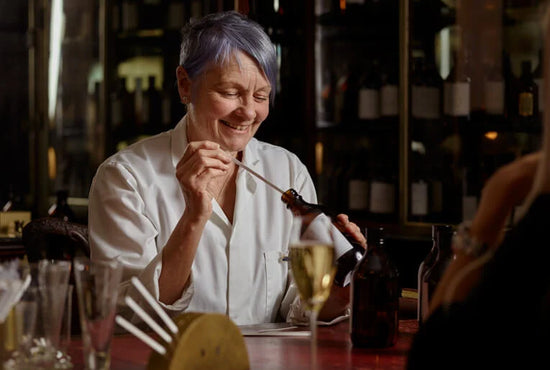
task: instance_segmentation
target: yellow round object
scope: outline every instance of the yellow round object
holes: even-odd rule
[[[179,329],[179,339],[174,345],[173,350],[169,350],[167,356],[162,356],[155,352],[151,354],[148,363],[148,369],[155,370],[223,369],[232,370],[242,370],[250,368],[245,342],[240,330],[226,315],[214,313],[190,313],[179,314],[174,320]]]

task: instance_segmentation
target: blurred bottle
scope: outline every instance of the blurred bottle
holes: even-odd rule
[[[351,340],[354,347],[386,347],[393,346],[396,342],[398,334],[398,318],[400,290],[399,283],[399,273],[385,250],[385,240],[384,229],[380,227],[366,230],[367,250],[363,257],[354,270],[352,275],[351,290],[351,309],[350,328]]]
[[[62,220],[66,221],[75,222],[75,215],[73,211],[70,207],[68,203],[68,190],[58,190],[56,193],[57,198],[56,203],[52,205],[48,211],[49,216],[62,219]]]
[[[531,71],[531,63],[528,59],[521,62],[521,74],[517,82],[516,105],[517,103],[518,121],[519,127],[528,128],[534,126],[538,117],[538,87],[533,78],[533,75]]]
[[[8,192],[6,201],[3,205],[1,210],[2,212],[15,211],[23,210],[25,209],[25,205],[24,204],[23,199],[20,194],[18,194],[14,189],[14,187],[11,183],[8,188]]]
[[[473,161],[470,165],[463,168],[462,185],[462,220],[472,220],[477,210],[479,198],[481,191],[480,171],[479,162],[473,163]]]
[[[470,104],[470,96],[471,80],[468,71],[469,62],[468,57],[468,52],[463,48],[460,54],[455,53],[453,59],[454,63],[452,68],[444,83],[444,91],[443,112],[447,123],[451,126],[464,124],[470,120],[470,115],[471,111]]]
[[[490,71],[485,82],[484,91],[485,111],[488,123],[500,124],[501,126],[504,122],[504,113],[505,91],[505,83],[500,67],[495,65]]]
[[[395,63],[387,62],[382,70],[380,92],[380,112],[381,120],[388,125],[395,125],[392,127],[397,127],[399,116],[399,94],[398,69],[395,65]]]
[[[144,125],[144,133],[147,135],[152,135],[158,132],[158,128],[162,119],[162,112],[161,104],[162,106],[161,96],[160,92],[156,89],[155,82],[155,76],[148,76],[148,87],[143,96],[143,104],[142,109]]]
[[[144,104],[144,100],[143,77],[136,77],[135,80],[134,103],[134,118],[135,129],[134,136],[138,136],[144,133],[145,118]]]
[[[380,88],[381,84],[377,61],[373,61],[368,64],[365,71],[362,76],[358,93],[358,108],[357,113],[359,120],[370,121],[378,120],[380,117]]]
[[[444,225],[437,228],[435,234],[435,240],[437,253],[432,265],[426,269],[421,279],[420,289],[422,296],[419,295],[419,297],[421,308],[421,319],[424,320],[429,312],[429,306],[437,285],[439,282],[445,270],[453,258],[452,245],[453,227],[446,225]]]
[[[426,294],[428,293],[423,290],[423,283],[425,275],[429,271],[436,261],[439,251],[439,242],[441,235],[445,235],[447,233],[452,233],[452,227],[448,225],[432,225],[432,247],[427,255],[419,266],[417,280],[418,295],[417,306],[417,320],[421,322],[425,321],[429,310],[428,300]]]
[[[397,167],[394,160],[390,159],[390,154],[381,157],[385,160],[371,161],[370,165],[369,204],[369,213],[372,219],[378,222],[395,222],[397,218],[397,204],[396,200],[398,196],[397,193]]]
[[[121,12],[121,16],[122,30],[125,31],[132,31],[136,30],[139,26],[139,13],[140,13],[138,0],[122,0]]]
[[[410,189],[409,220],[415,222],[425,222],[429,212],[429,194],[428,169],[425,165],[426,161],[425,155],[422,151],[423,147],[418,148],[411,148],[411,176]]]
[[[120,77],[115,91],[111,95],[111,126],[113,138],[113,142],[116,148],[118,148],[119,143],[129,138],[133,135],[134,103],[134,99],[131,93],[127,90],[125,77]]]
[[[537,85],[538,89],[538,105],[539,119],[541,119],[544,108],[544,101],[543,90],[544,92],[543,84],[544,80],[543,71],[543,49],[539,49],[538,62],[537,66],[533,72],[533,76],[534,80]]]

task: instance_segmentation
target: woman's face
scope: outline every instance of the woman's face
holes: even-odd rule
[[[190,141],[207,140],[219,143],[223,149],[233,152],[241,151],[255,134],[263,120],[267,117],[269,110],[269,99],[271,88],[270,84],[253,59],[244,53],[238,52],[239,64],[234,56],[229,62],[222,66],[215,66],[207,69],[203,76],[190,82],[190,93],[191,102],[188,107],[189,115],[188,137]]]

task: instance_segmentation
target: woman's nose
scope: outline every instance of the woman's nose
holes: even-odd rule
[[[252,97],[248,98],[249,97],[246,97],[242,99],[240,106],[238,110],[240,114],[243,118],[247,120],[251,120],[255,119],[256,115],[254,100]]]

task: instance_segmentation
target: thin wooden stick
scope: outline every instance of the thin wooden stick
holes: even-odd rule
[[[153,320],[130,296],[125,296],[125,301],[130,308],[145,322],[149,325],[149,327],[163,339],[170,344],[172,341],[172,337]]]
[[[134,276],[131,280],[133,284],[142,295],[161,318],[175,336],[178,332],[178,327],[174,322],[166,313],[163,309],[152,296],[138,278]]]
[[[120,325],[146,344],[151,348],[161,355],[166,355],[166,349],[160,344],[153,339],[131,323],[122,317],[118,315],[115,318],[116,323]]]

